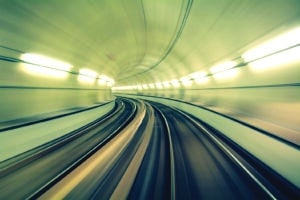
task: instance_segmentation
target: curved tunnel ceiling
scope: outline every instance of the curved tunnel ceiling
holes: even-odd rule
[[[262,0],[148,0],[133,1],[115,0],[63,1],[7,0],[0,3],[0,22],[1,28],[0,32],[1,38],[0,45],[4,48],[10,48],[22,52],[38,53],[62,60],[72,64],[77,71],[81,68],[89,68],[111,77],[116,81],[116,85],[124,85],[142,83],[150,83],[178,78],[193,72],[207,69],[217,62],[228,59],[234,59],[238,57],[248,48],[257,42],[257,38],[262,38],[276,34],[289,26],[294,26],[300,18],[300,0],[276,0],[272,1]]]

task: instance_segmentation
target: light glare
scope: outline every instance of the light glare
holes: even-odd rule
[[[282,50],[286,49],[295,45],[300,44],[300,27],[299,27],[292,30],[272,39],[246,52],[242,55],[243,58],[246,62],[250,62],[263,57],[279,51]]]
[[[170,81],[172,82],[170,83],[174,86],[173,87],[177,88],[180,87],[180,83],[179,80],[174,79]]]
[[[264,58],[257,60],[248,64],[254,72],[255,71],[262,71],[267,70],[273,67],[277,67],[282,66],[284,67],[284,64],[288,64],[300,61],[300,47],[298,46],[299,47],[295,47],[286,51],[281,52]]]
[[[191,76],[191,77],[196,80],[197,79],[199,79],[208,75],[207,74],[205,71],[197,71],[199,72],[195,72],[189,75]]]
[[[142,85],[143,89],[148,89],[148,88],[147,84],[144,84]]]
[[[47,67],[59,70],[68,71],[72,68],[72,65],[59,60],[58,60],[48,57],[42,55],[29,53],[26,53],[21,55],[21,60],[22,60],[31,64],[33,64],[38,65],[43,67]]]
[[[98,78],[98,84],[100,85],[104,85],[111,86],[115,84],[115,81],[111,78],[105,75],[100,75]]]
[[[184,77],[183,77],[180,79],[181,83],[185,86],[191,86],[192,85],[192,81],[190,76],[186,76]]]
[[[223,71],[219,73],[217,73],[213,75],[215,79],[229,79],[234,77],[237,76],[238,72],[239,71],[235,68],[231,69],[228,70],[224,71]]]
[[[212,73],[213,74],[225,71],[226,70],[230,69],[237,65],[237,62],[233,61],[227,61],[223,62],[212,67],[210,70]]]
[[[82,75],[88,76],[94,78],[96,78],[97,74],[98,73],[94,71],[86,68],[81,69],[79,70],[79,74]]]
[[[195,72],[189,75],[195,80],[195,82],[198,84],[202,84],[208,82],[209,78],[207,76],[207,72],[203,71],[197,71],[199,72]]]
[[[98,84],[101,85],[106,85],[107,83],[107,81],[103,79],[98,79]]]
[[[84,68],[79,70],[78,80],[79,82],[91,84],[95,82],[97,76],[97,72],[94,71],[89,69]]]
[[[154,89],[155,87],[156,86],[152,83],[153,84],[149,84],[149,88]]]
[[[68,73],[72,67],[72,65],[58,60],[41,55],[37,54],[27,53],[23,53],[25,54],[22,54],[20,59],[25,62],[27,62],[22,64],[22,70],[23,70],[27,73],[38,76],[48,77],[55,78],[65,78],[67,77],[69,73]]]
[[[209,81],[209,77],[205,76],[201,77],[200,77],[196,79],[195,78],[195,82],[198,84],[203,84],[208,82]]]
[[[143,90],[143,89],[142,85],[139,85],[137,86],[138,90]]]
[[[169,88],[170,87],[170,83],[166,81],[162,83],[165,88]]]
[[[22,63],[21,65],[21,69],[25,72],[32,75],[37,76],[45,77],[48,78],[52,78],[63,79],[68,77],[69,73],[65,71],[62,71],[45,67],[37,66],[38,65],[26,64]]]
[[[158,89],[162,89],[163,87],[162,83],[155,83],[155,84]]]

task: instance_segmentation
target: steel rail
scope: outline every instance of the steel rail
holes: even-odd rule
[[[178,111],[177,112],[181,113],[181,114],[192,122],[197,126],[217,144],[222,151],[226,152],[226,156],[227,154],[241,169],[248,174],[251,179],[256,182],[259,187],[264,191],[265,191],[268,196],[272,199],[277,199],[271,191],[246,167],[230,150],[217,139],[217,137],[216,137],[202,125],[196,121],[188,115],[180,110],[173,108]]]
[[[167,137],[168,135],[169,147],[170,161],[171,181],[171,195],[170,193],[171,199],[175,199],[176,193],[176,189],[175,172],[175,168],[174,149],[172,141],[172,137],[169,124],[165,116],[161,110],[156,106],[152,104],[151,104],[153,108],[157,111],[162,118],[164,123],[166,127]]]
[[[99,183],[101,188],[105,188],[105,193],[101,193],[103,198],[110,196],[110,192],[114,187],[114,181],[119,180],[118,175],[114,177],[117,179],[112,182],[109,181],[111,176],[114,175],[113,170],[119,165],[118,163],[122,158],[122,156],[130,146],[132,140],[136,134],[135,134],[143,120],[145,115],[145,110],[142,105],[141,109],[135,104],[136,109],[137,107],[136,113],[133,119],[131,119],[130,123],[123,127],[118,134],[101,148],[94,152],[83,162],[71,171],[62,179],[58,182],[51,188],[40,196],[41,199],[55,198],[63,198],[70,197],[74,195],[77,197],[81,196],[83,198],[94,198],[88,195],[96,196]],[[100,176],[100,181],[96,177],[97,181],[96,186],[92,186],[88,187],[96,190],[90,193],[92,194],[86,194],[86,188],[84,193],[80,188],[85,187],[84,183],[86,182],[85,179],[95,179],[94,173],[97,173],[98,178]],[[130,157],[130,154],[126,154],[128,156]]]
[[[79,166],[85,161],[89,158],[106,144],[112,139],[130,122],[132,118],[136,115],[137,109],[136,105],[135,105],[131,103],[133,107],[131,114],[127,118],[127,120],[123,121],[123,123],[116,128],[115,128],[113,132],[111,133],[106,137],[102,141],[92,148],[82,156],[79,158],[65,169],[58,174],[48,182],[41,187],[33,193],[28,197],[25,199],[36,199],[38,198],[49,189],[59,182],[60,181],[72,171]],[[110,117],[105,118],[109,120]]]

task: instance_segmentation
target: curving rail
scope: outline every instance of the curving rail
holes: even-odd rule
[[[109,114],[78,130],[70,133],[37,148],[27,152],[5,165],[5,161],[0,163],[4,167],[0,172],[0,199],[126,199],[263,199],[299,199],[300,195],[299,189],[268,167],[213,128],[184,112],[158,103],[124,98],[117,98],[116,103],[117,107]]]

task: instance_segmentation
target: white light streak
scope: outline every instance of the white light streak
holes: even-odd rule
[[[66,78],[69,74],[70,70],[73,66],[71,64],[58,60],[38,54],[27,53],[23,54],[22,54],[20,59],[27,63],[22,63],[21,67],[23,68],[21,69],[27,73],[38,76],[48,77],[53,78],[60,78],[58,79]]]
[[[271,69],[275,67],[284,67],[288,64],[294,63],[300,61],[300,46],[287,50],[261,59],[259,59],[257,60],[248,64],[250,67],[250,69],[256,72],[267,70]]]
[[[183,86],[187,86],[187,87],[191,86],[193,82],[192,81],[192,77],[190,75],[180,78],[180,80]]]
[[[276,37],[258,46],[251,49],[243,54],[242,57],[246,62],[250,62],[263,57],[274,53],[288,48],[298,44],[300,44],[300,27],[296,28]]]
[[[166,88],[170,88],[171,85],[170,84],[168,81],[163,81],[165,82],[162,82],[163,87]]]
[[[213,77],[216,79],[230,79],[238,75],[238,70],[235,68],[227,70],[214,74]]]
[[[163,87],[162,83],[155,83],[156,88],[158,89],[162,89]]]
[[[170,81],[173,87],[177,88],[181,86],[179,85],[181,85],[179,81],[180,80],[174,79]]]
[[[84,83],[93,84],[95,81],[98,74],[94,71],[86,68],[83,68],[79,70],[78,81]]]
[[[237,65],[237,62],[233,61],[227,61],[223,62],[214,66],[210,69],[211,73],[214,74],[225,71],[226,70],[230,69]]]

